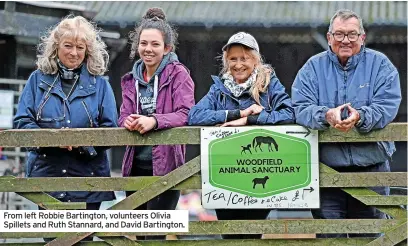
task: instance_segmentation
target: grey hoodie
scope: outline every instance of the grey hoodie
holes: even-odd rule
[[[136,83],[135,85],[138,92],[138,98],[141,106],[141,110],[143,115],[150,115],[154,113],[156,108],[155,102],[156,102],[158,90],[158,85],[159,77],[166,65],[174,61],[178,61],[178,56],[173,52],[171,52],[166,55],[163,58],[155,73],[148,82],[144,81],[143,74],[144,69],[145,71],[145,65],[140,58],[134,65],[132,71],[132,75],[134,76]]]
[[[152,77],[148,82],[144,81],[143,74],[144,69],[145,71],[145,65],[142,59],[139,59],[134,65],[131,73],[135,79],[135,85],[138,95],[136,99],[141,106],[142,115],[150,115],[155,113],[156,107],[156,103],[158,92],[158,83],[161,72],[163,71],[167,64],[178,60],[177,56],[173,51],[164,56],[161,62],[156,71]],[[134,160],[135,166],[145,169],[152,169],[152,146],[136,146]]]

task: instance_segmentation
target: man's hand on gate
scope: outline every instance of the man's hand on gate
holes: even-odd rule
[[[327,121],[330,125],[330,126],[334,127],[341,122],[341,113],[344,107],[345,108],[348,104],[344,104],[335,108],[329,109],[326,114],[326,116],[325,116]]]
[[[349,115],[347,119],[343,120],[337,124],[336,123],[335,128],[341,131],[346,132],[353,128],[358,121],[360,120],[360,116],[357,110],[353,108],[349,105],[347,105],[347,107],[349,111]]]

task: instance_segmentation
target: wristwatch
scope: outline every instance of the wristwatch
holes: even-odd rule
[[[355,125],[356,127],[360,127],[363,123],[364,119],[364,115],[363,111],[359,110],[356,111],[360,114],[359,115],[360,118]]]

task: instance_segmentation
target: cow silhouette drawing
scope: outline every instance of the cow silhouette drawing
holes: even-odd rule
[[[242,147],[241,156],[243,152],[244,153],[246,154],[247,149],[250,153],[251,155],[252,153],[250,149],[251,148],[251,144],[246,145],[248,146],[240,146]]]
[[[256,147],[257,148],[258,147],[263,153],[263,151],[261,148],[261,144],[267,144],[268,146],[268,150],[269,152],[273,151],[272,144],[274,145],[276,151],[278,151],[278,145],[275,140],[271,137],[267,136],[268,137],[258,136],[254,138],[252,143],[253,147],[257,153]]]
[[[266,176],[262,178],[255,178],[252,180],[253,184],[253,189],[255,189],[255,186],[258,184],[262,184],[263,188],[265,188],[265,185],[267,181],[269,178],[270,177]]]

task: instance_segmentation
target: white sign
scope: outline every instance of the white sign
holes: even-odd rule
[[[19,210],[4,210],[0,212],[0,232],[188,232],[189,224],[188,210],[45,210],[41,211]]]
[[[12,128],[13,119],[14,99],[14,92],[12,91],[0,90],[0,101],[1,99],[0,108],[0,129],[8,129]]]
[[[283,126],[231,127],[209,127],[201,129],[201,163],[202,185],[202,203],[204,208],[269,208],[273,209],[286,208],[297,209],[319,208],[319,172],[318,149],[318,131],[313,131],[297,125],[287,125]]]

